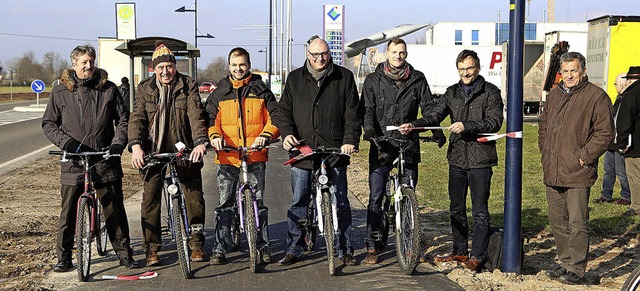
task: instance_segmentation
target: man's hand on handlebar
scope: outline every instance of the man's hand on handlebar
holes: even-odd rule
[[[341,146],[341,150],[343,154],[348,154],[348,155],[352,154],[356,152],[356,149],[354,145],[350,144],[345,144]]]
[[[144,158],[145,154],[143,150],[140,145],[133,145],[132,148],[132,153],[131,162],[133,167],[137,169],[143,169],[141,168],[145,165]]]
[[[292,148],[300,144],[301,141],[300,141],[295,137],[292,135],[288,135],[283,141],[283,148],[288,151]]]
[[[269,139],[265,137],[260,136],[256,138],[254,142],[251,146],[253,148],[258,148],[266,146]]]
[[[192,163],[199,163],[203,161],[203,158],[206,153],[206,146],[203,144],[201,144],[197,146],[191,151],[190,156],[189,158]]]
[[[215,150],[222,150],[223,146],[224,146],[224,142],[222,138],[214,138],[211,142],[211,144]]]

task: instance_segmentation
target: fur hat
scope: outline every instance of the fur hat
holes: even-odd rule
[[[171,62],[175,64],[176,60],[174,55],[169,48],[165,46],[165,44],[161,41],[156,41],[155,45],[156,47],[154,53],[153,51],[152,60],[153,68],[155,68],[159,63],[166,62]]]
[[[631,66],[626,74],[627,75],[621,78],[632,79],[640,79],[640,66]]]

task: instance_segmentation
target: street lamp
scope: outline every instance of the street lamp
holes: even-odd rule
[[[198,35],[198,30],[197,25],[198,27],[197,14],[197,0],[194,0],[194,9],[186,9],[185,5],[175,10],[175,12],[193,12],[195,20],[194,21],[194,42],[196,49],[198,46],[198,38],[215,38],[214,36],[208,33],[205,35]],[[194,75],[194,79],[197,80],[197,58],[194,58],[194,68],[195,66]]]
[[[261,49],[257,52],[261,53],[265,53],[265,72],[269,73],[268,72],[267,68],[268,64],[268,59],[267,48],[263,49]]]

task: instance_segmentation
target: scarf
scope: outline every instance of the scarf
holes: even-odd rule
[[[166,114],[167,102],[168,96],[172,90],[172,85],[164,86],[156,76],[156,85],[158,88],[159,95],[159,99],[157,105],[157,112],[154,118],[150,123],[150,134],[152,141],[152,146],[156,152],[160,152],[166,127]]]
[[[313,78],[317,81],[319,81],[325,74],[328,70],[329,65],[323,70],[322,71],[318,71],[314,68],[312,66],[309,60],[308,62],[307,60],[306,65],[307,69],[311,74]]]
[[[389,61],[385,61],[387,62],[384,62],[384,74],[391,79],[397,82],[401,82],[407,80],[410,76],[410,69],[408,63],[405,62],[403,66],[399,68],[396,68],[390,65]]]
[[[243,86],[247,86],[251,80],[252,74],[250,71],[246,76],[239,80],[236,80],[233,76],[229,75],[229,80],[230,80],[234,89],[237,89]]]

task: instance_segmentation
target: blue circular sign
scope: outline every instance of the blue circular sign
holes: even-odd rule
[[[31,83],[31,89],[36,93],[40,93],[44,91],[46,86],[45,87],[45,83],[41,80],[37,79]]]

